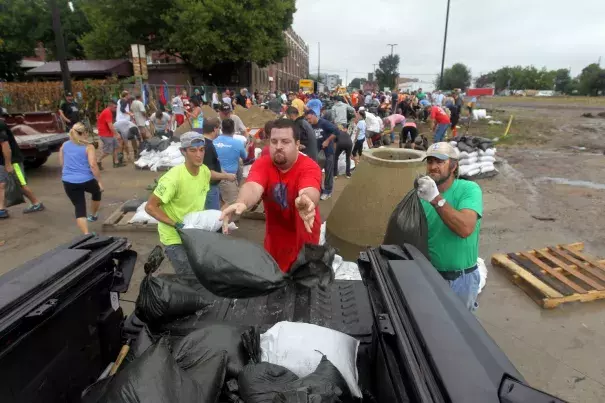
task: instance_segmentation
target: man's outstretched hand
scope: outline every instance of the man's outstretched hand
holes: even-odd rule
[[[224,234],[229,234],[228,227],[231,221],[234,214],[239,215],[246,211],[247,207],[244,203],[234,203],[223,210],[223,211],[219,219],[223,221],[222,228]]]
[[[316,212],[315,205],[311,199],[304,193],[295,199],[295,203],[296,207],[308,233],[311,233],[314,223]]]

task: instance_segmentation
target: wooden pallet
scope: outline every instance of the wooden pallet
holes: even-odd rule
[[[550,246],[545,248],[516,253],[496,254],[492,256],[492,265],[502,268],[512,282],[521,288],[537,303],[544,308],[550,309],[567,302],[588,302],[600,299],[605,299],[605,260],[600,260],[583,252],[584,248],[583,242],[564,245]]]
[[[128,221],[130,221],[135,214],[135,211],[127,212],[123,212],[123,205],[122,205],[112,213],[103,223],[103,231],[118,232],[157,232],[157,223],[137,223],[129,224]]]

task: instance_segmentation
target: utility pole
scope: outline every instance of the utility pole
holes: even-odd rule
[[[391,47],[391,56],[393,56],[393,50],[395,46],[398,46],[398,44],[388,44],[386,45]]]
[[[320,42],[318,42],[318,69],[317,78],[318,82],[322,81],[320,79]]]
[[[443,82],[444,66],[446,49],[447,37],[449,20],[450,4],[450,0],[447,0],[447,5],[446,18],[445,29],[443,47],[442,60],[441,67],[441,71],[439,83],[439,89],[443,89]]]
[[[49,0],[52,14],[52,25],[54,33],[56,45],[56,54],[59,61],[64,89],[66,93],[72,91],[69,69],[66,57],[65,41],[63,35],[62,26],[60,16],[60,10],[57,4],[57,0]]]

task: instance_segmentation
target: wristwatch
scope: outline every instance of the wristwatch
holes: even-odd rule
[[[441,208],[442,207],[445,205],[446,201],[446,199],[442,198],[437,202],[437,207]]]
[[[446,199],[442,198],[440,195],[436,197],[436,199],[438,198],[440,199],[436,202],[432,201],[431,204],[432,205],[436,208],[440,208],[444,206],[446,202]]]

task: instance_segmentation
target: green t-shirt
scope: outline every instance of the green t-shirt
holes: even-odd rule
[[[162,208],[169,218],[176,222],[181,222],[186,214],[193,212],[204,210],[206,196],[209,189],[210,175],[210,170],[205,165],[201,166],[197,176],[191,175],[183,163],[172,168],[165,174],[160,179],[154,193],[162,202]],[[166,245],[182,244],[181,240],[176,229],[170,226],[160,222],[158,228],[161,243]]]
[[[450,230],[442,220],[435,208],[428,202],[421,200],[427,220],[428,228],[428,241],[430,260],[434,267],[440,271],[464,270],[477,264],[480,225],[483,208],[481,188],[474,182],[456,179],[448,190],[441,195],[451,206],[457,210],[469,209],[475,211],[479,216],[473,233],[468,238],[462,238]]]

